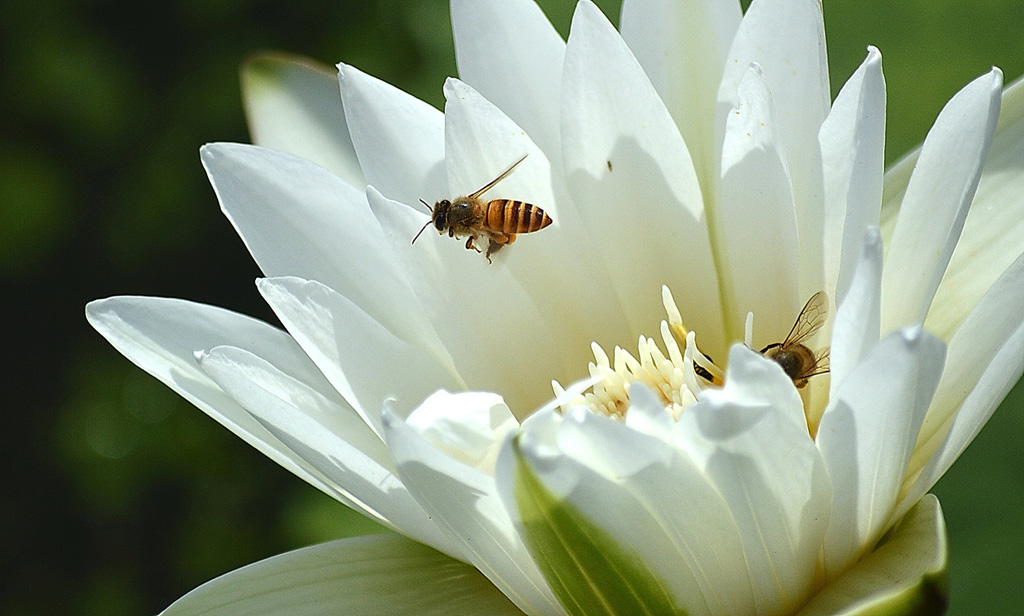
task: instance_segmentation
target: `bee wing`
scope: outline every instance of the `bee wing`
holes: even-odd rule
[[[495,186],[498,183],[509,175],[528,155],[522,155],[524,156],[514,163],[506,170],[495,179],[468,196],[469,199],[477,199],[484,193]]]
[[[782,344],[784,346],[800,343],[809,338],[825,324],[828,314],[828,295],[823,291],[819,291],[809,299],[801,311],[791,331]]]
[[[800,378],[809,378],[818,375],[830,372],[830,349],[826,348],[819,351],[815,354],[815,362],[809,366],[801,373]]]

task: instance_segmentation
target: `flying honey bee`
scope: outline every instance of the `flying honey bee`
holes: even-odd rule
[[[430,210],[431,217],[413,239],[413,244],[429,225],[433,224],[440,234],[447,232],[449,236],[460,238],[469,235],[465,245],[467,249],[481,251],[476,245],[481,238],[487,238],[488,244],[485,256],[490,263],[492,254],[515,241],[517,234],[535,232],[551,224],[552,220],[542,209],[529,203],[508,199],[497,199],[485,202],[479,197],[506,177],[525,159],[525,155],[496,178],[468,196],[437,201],[432,208],[424,200],[420,201]]]
[[[768,344],[759,353],[779,364],[792,380],[796,388],[800,389],[806,386],[810,377],[829,372],[829,348],[816,353],[802,343],[808,339],[824,325],[828,312],[828,295],[821,291],[812,296],[803,307],[790,332],[783,342]]]

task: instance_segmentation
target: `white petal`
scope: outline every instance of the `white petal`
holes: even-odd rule
[[[253,142],[259,146],[288,152],[311,161],[333,172],[350,184],[362,188],[365,182],[351,139],[339,93],[336,71],[307,58],[277,54],[261,54],[246,61],[242,68],[242,94]]]
[[[519,428],[519,423],[499,395],[487,392],[465,392],[454,395],[441,389],[429,397],[407,417],[406,423],[435,448],[456,460],[490,475],[494,473],[494,463],[502,443],[506,436]],[[459,413],[452,413],[453,400],[458,400]]]
[[[472,567],[397,535],[383,534],[341,540],[293,551],[252,564],[219,577],[195,589],[162,612],[160,616],[180,616],[200,614],[211,616],[270,616],[275,615],[310,616],[328,614],[374,614],[378,616],[404,616],[413,613],[424,616],[459,614],[465,616],[522,616],[520,612]]]
[[[1024,256],[1020,256],[981,299],[950,341],[947,363],[932,406],[922,428],[908,473],[908,479],[912,480],[925,468],[910,497],[916,502],[945,472],[977,434],[1006,394],[1020,376],[1024,362],[1021,337],[1024,320]]]
[[[560,167],[561,148],[559,122],[559,97],[565,43],[537,5],[531,0],[454,0],[450,3],[457,64],[460,78],[493,103],[525,130],[552,161]]]
[[[561,423],[558,438],[563,455],[534,465],[542,478],[549,473],[575,476],[565,497],[587,517],[605,529],[630,550],[634,551],[692,614],[752,614],[754,602],[738,528],[722,496],[688,455],[660,438],[642,434],[618,422],[585,411],[568,415]],[[630,415],[644,407],[661,410],[661,405],[642,384],[632,387]]]
[[[421,198],[429,201],[446,196],[447,190],[443,165],[444,153],[443,114],[424,102],[382,81],[372,77],[348,65],[340,64],[338,68],[343,105],[354,147],[367,182],[391,198],[409,204],[415,203]]]
[[[517,417],[524,417],[547,400],[551,378],[561,376],[565,363],[559,355],[565,350],[550,345],[552,338],[548,316],[540,312],[507,268],[488,264],[483,255],[464,249],[463,242],[426,230],[413,246],[409,241],[428,220],[427,215],[385,198],[370,187],[367,192],[372,209],[383,227],[390,249],[400,259],[426,316],[441,337],[468,389],[499,392]]]
[[[838,388],[878,341],[880,336],[880,305],[883,249],[879,230],[875,227],[869,229],[863,241],[862,254],[849,286],[849,291],[838,307],[832,332],[830,363],[831,381],[830,400],[836,397]]]
[[[839,386],[821,420],[816,439],[834,488],[833,514],[825,545],[825,572],[831,577],[840,573],[873,545],[885,530],[896,502],[917,436],[941,374],[945,356],[944,343],[917,327],[897,331],[882,340]]]
[[[282,373],[266,362],[241,349],[221,346],[200,357],[200,366],[227,393],[250,412],[264,427],[297,454],[312,473],[330,487],[325,492],[382,524],[458,558],[461,554],[458,546],[447,540],[410,495],[395,475],[391,458],[385,445],[345,401],[335,393],[324,395]]]
[[[815,566],[829,519],[832,491],[821,455],[809,435],[799,394],[779,365],[738,343],[731,348],[724,389],[704,391],[698,403],[690,407],[677,424],[677,443],[694,457],[725,499],[740,529],[758,613],[790,613],[803,603],[814,586]]]
[[[440,388],[462,389],[464,385],[456,374],[422,350],[376,321],[350,300],[318,282],[291,277],[258,280],[258,289],[285,326],[330,381],[375,432],[381,436],[380,415],[385,400],[393,398],[404,416],[431,393]]]
[[[717,216],[721,239],[720,259],[723,264],[730,339],[741,339],[747,312],[754,312],[757,327],[755,340],[757,348],[783,339],[790,330],[801,305],[798,284],[798,232],[791,185],[781,144],[771,94],[758,66],[752,65],[739,88],[739,101],[728,117],[722,155],[722,178],[719,209]]]
[[[632,336],[624,327],[625,315],[616,303],[606,301],[611,281],[586,230],[558,169],[553,169],[545,156],[522,130],[499,110],[464,83],[450,78],[445,86],[446,158],[450,185],[460,195],[476,191],[525,154],[527,158],[501,183],[484,195],[484,199],[513,198],[540,206],[554,221],[548,228],[518,239],[515,245],[505,249],[498,255],[506,257],[502,263],[521,284],[532,300],[552,324],[551,331],[556,337],[548,345],[566,350],[566,369],[571,374],[590,361],[590,342],[612,346]]]
[[[918,501],[946,472],[974,439],[997,408],[1024,373],[1024,323],[1007,339],[1005,344],[993,358],[987,369],[959,408],[945,439],[911,486],[893,515],[893,522]]]
[[[322,490],[330,491],[323,481],[310,472],[305,462],[257,421],[231,397],[220,389],[199,366],[194,356],[196,352],[224,345],[237,346],[265,359],[286,374],[329,395],[330,387],[324,387],[322,375],[292,338],[285,333],[261,321],[223,309],[175,299],[124,296],[94,301],[87,305],[86,314],[89,323],[128,359],[167,385],[251,445],[285,468]]]
[[[702,332],[702,346],[712,353],[724,350],[718,294],[697,291],[719,287],[704,218],[701,192],[688,151],[668,111],[618,33],[589,0],[582,0],[577,6],[567,47],[562,96],[563,150],[567,178],[586,225],[614,282],[616,296],[629,318],[633,336],[657,330],[661,315],[660,290],[664,283],[674,291],[687,326]],[[656,265],[638,269],[632,265],[639,262]]]
[[[714,132],[717,95],[726,58],[742,16],[740,3],[734,0],[625,0],[622,5],[620,31],[670,112],[688,147],[702,185],[708,191],[713,184],[716,170]]]
[[[454,460],[427,443],[413,428],[387,411],[384,416],[386,439],[394,457],[404,484],[437,525],[461,546],[467,560],[476,567],[500,590],[526,613],[560,613],[561,609],[515,531],[503,504],[497,495],[493,477]],[[451,397],[451,414],[458,417],[463,399],[456,395]],[[470,403],[478,400],[469,397]]]
[[[869,46],[867,58],[840,91],[819,133],[823,162],[825,217],[824,249],[826,290],[838,305],[842,302],[861,257],[865,234],[869,227],[878,225],[882,194],[886,93],[880,54],[876,48]]]
[[[211,144],[202,149],[202,158],[222,208],[267,277],[292,276],[318,281],[346,296],[386,327],[427,350],[444,364],[450,361],[436,334],[418,306],[416,299],[366,202],[365,195],[327,171],[307,161],[285,153],[242,144]]]
[[[739,102],[738,88],[751,62],[760,64],[777,109],[779,125],[777,130],[788,164],[800,233],[799,262],[806,265],[800,272],[800,295],[808,297],[823,288],[823,271],[810,265],[822,263],[823,199],[821,153],[818,141],[818,131],[828,112],[830,95],[821,4],[819,0],[754,0],[745,13],[727,59],[719,95],[719,130],[724,126],[726,114]]]
[[[958,240],[977,186],[999,112],[1002,75],[996,68],[964,88],[947,103],[927,136],[905,194],[886,259],[883,281],[883,332],[902,326],[923,321]]]
[[[1024,80],[1019,80],[1004,91],[998,125],[982,173],[982,177],[963,230],[926,320],[926,327],[948,340],[979,299],[1018,255],[1024,253]]]

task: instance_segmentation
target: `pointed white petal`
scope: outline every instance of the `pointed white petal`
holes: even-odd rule
[[[366,202],[365,195],[327,171],[307,161],[285,153],[247,145],[223,143],[205,146],[202,150],[202,159],[224,211],[267,277],[295,276],[320,282],[346,296],[377,320],[403,337],[427,349],[444,364],[450,361],[434,330],[417,305],[417,301],[388,246]]]
[[[831,343],[830,368],[831,376],[829,400],[835,398],[839,387],[861,362],[878,341],[880,336],[880,305],[883,249],[879,229],[870,227],[864,238],[860,260],[850,282],[848,292],[839,304],[834,322]]]
[[[698,403],[690,407],[677,424],[677,445],[690,453],[725,499],[742,536],[757,613],[789,613],[802,604],[814,586],[815,566],[829,520],[833,492],[821,455],[809,435],[800,395],[779,365],[738,343],[731,348],[724,389],[704,391]]]
[[[926,320],[926,327],[948,340],[979,299],[1018,255],[1024,253],[1024,80],[1019,80],[1004,91],[998,125],[983,168],[980,183],[961,235]]]
[[[328,491],[322,480],[311,473],[303,460],[258,422],[230,396],[222,391],[200,367],[194,356],[196,352],[224,345],[237,346],[265,359],[285,373],[310,386],[319,385],[321,393],[330,393],[317,369],[292,338],[285,333],[261,321],[223,309],[175,299],[123,296],[94,301],[87,305],[86,314],[89,323],[129,360],[161,381],[251,445],[285,468],[322,490]]]
[[[471,88],[458,80],[449,79],[446,85],[446,160],[450,184],[458,194],[468,194],[480,188],[525,154],[526,158],[498,185],[483,195],[484,200],[507,198],[528,202],[541,208],[554,220],[549,227],[518,239],[515,245],[504,249],[499,255],[507,257],[502,263],[520,283],[541,312],[551,321],[554,338],[549,344],[566,350],[566,370],[572,373],[590,361],[589,344],[594,341],[611,346],[632,335],[624,326],[626,319],[620,307],[606,298],[611,281],[586,230],[558,169],[553,169],[545,156],[515,123]]]
[[[719,302],[716,293],[699,293],[694,290],[719,287],[703,212],[702,196],[690,156],[673,120],[634,57],[609,22],[589,0],[582,0],[577,6],[567,47],[562,96],[563,150],[567,178],[586,225],[613,280],[615,294],[628,317],[634,336],[656,330],[661,319],[660,288],[665,283],[674,291],[687,326],[702,332],[702,340],[709,353],[724,351]],[[640,262],[658,265],[639,269],[631,265]]]
[[[939,479],[975,437],[1024,370],[1024,256],[1020,256],[981,299],[950,341],[947,363],[932,406],[920,434],[906,478],[912,481],[920,474],[903,505],[910,506]]]
[[[531,0],[452,0],[451,11],[457,64],[460,78],[493,103],[518,124],[560,169],[561,152],[559,117],[559,97],[565,43],[537,5]]]
[[[798,233],[792,191],[771,94],[757,64],[752,65],[739,87],[737,105],[729,114],[722,151],[720,201],[717,216],[722,248],[718,253],[724,274],[730,339],[740,339],[747,313],[754,312],[757,327],[755,339],[757,348],[785,338],[801,306],[798,283]]]
[[[784,150],[792,183],[794,200],[800,232],[799,243],[800,263],[806,264],[800,273],[800,296],[806,296],[823,289],[823,271],[810,265],[822,263],[823,199],[821,153],[818,141],[818,131],[829,110],[830,95],[821,4],[819,0],[753,0],[743,18],[727,59],[719,95],[719,131],[725,126],[725,117],[739,101],[738,87],[751,63],[759,63],[778,111],[777,133]]]
[[[465,616],[522,616],[520,612],[472,567],[398,535],[382,534],[341,540],[293,551],[252,564],[219,577],[195,589],[161,612],[161,616],[180,616],[200,614],[211,616],[319,616],[325,614],[374,614],[380,616],[405,616],[413,613],[424,616],[459,614]]]
[[[524,417],[546,401],[552,377],[561,375],[565,362],[559,354],[567,350],[552,347],[551,317],[540,312],[507,268],[489,264],[483,255],[464,249],[464,243],[427,229],[413,246],[409,241],[429,219],[427,215],[385,198],[371,187],[367,193],[373,211],[383,227],[388,247],[401,261],[424,313],[440,336],[458,371],[469,389],[500,392],[517,417]]]
[[[740,3],[734,0],[625,0],[622,5],[620,28],[622,35],[670,112],[688,147],[705,192],[713,185],[716,170],[714,131],[717,96],[726,58],[742,16]]]
[[[839,386],[822,418],[817,437],[817,442],[834,487],[833,515],[825,541],[825,565],[828,576],[835,576],[862,555],[862,551],[872,546],[887,528],[917,436],[941,374],[945,356],[944,343],[917,327],[898,331],[884,338],[849,375]]]
[[[868,228],[879,224],[879,212],[882,195],[886,93],[880,54],[876,48],[869,46],[867,58],[840,91],[819,133],[823,162],[825,221],[824,249],[826,290],[838,305],[842,302],[861,257],[865,234]]]
[[[241,349],[221,346],[206,353],[200,358],[200,366],[220,387],[253,415],[270,432],[297,454],[310,471],[328,487],[325,492],[386,526],[456,557],[461,555],[458,546],[448,540],[429,519],[395,475],[391,458],[386,446],[345,401],[335,393],[321,394],[278,370],[263,360]]]
[[[958,240],[977,186],[999,112],[1002,75],[996,68],[964,88],[947,103],[927,136],[905,194],[887,255],[883,280],[883,332],[923,321]]]
[[[317,282],[291,277],[258,280],[259,290],[285,326],[330,381],[375,432],[381,436],[380,415],[385,399],[394,398],[403,416],[410,411],[432,392],[440,388],[462,389],[464,385],[457,374],[437,362],[424,351],[387,328],[367,314],[352,301]]]
[[[443,114],[428,104],[382,81],[372,77],[348,65],[340,64],[338,68],[342,99],[350,133],[366,182],[391,198],[407,204],[414,204],[421,198],[428,201],[447,196],[443,162],[444,156]]]
[[[339,93],[336,71],[307,58],[276,53],[267,53],[252,57],[243,64],[241,76],[243,100],[253,142],[262,147],[288,152],[311,161],[331,171],[353,186],[363,188],[365,182],[351,139]]]
[[[1016,257],[1024,252],[1024,79],[1019,79],[1003,91],[999,118],[975,197],[959,241],[940,285],[926,321],[926,327],[947,341],[980,298]],[[888,243],[912,172],[920,155],[919,147],[891,167],[885,175],[881,226],[884,240]]]
[[[559,605],[517,535],[503,504],[497,495],[494,478],[449,457],[428,443],[412,427],[389,412],[384,413],[384,422],[387,442],[395,458],[403,483],[440,528],[463,549],[466,559],[484,574],[501,591],[526,613],[560,613]],[[480,401],[475,397],[462,398],[458,394],[449,396],[451,414],[457,417],[461,411],[460,405]]]

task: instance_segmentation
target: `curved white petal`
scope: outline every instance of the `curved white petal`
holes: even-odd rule
[[[500,264],[507,267],[551,325],[550,330],[554,337],[548,346],[565,349],[566,369],[570,375],[590,360],[590,342],[612,345],[630,337],[630,332],[624,330],[625,314],[617,303],[606,301],[611,282],[598,257],[599,248],[591,240],[561,176],[561,168],[553,169],[544,154],[517,125],[470,87],[457,80],[449,79],[445,87],[446,155],[449,183],[459,195],[468,194],[480,188],[525,154],[526,158],[498,185],[483,195],[484,199],[510,198],[527,202],[542,208],[554,220],[548,228],[518,238],[516,243],[497,254],[505,258]]]
[[[432,392],[440,388],[462,389],[465,383],[451,369],[439,363],[422,349],[379,323],[352,301],[320,283],[292,277],[258,280],[258,289],[292,335],[333,385],[376,433],[381,436],[380,414],[385,400],[396,399],[395,406],[404,416]]]
[[[344,109],[352,139],[366,182],[391,198],[407,204],[416,203],[419,198],[429,201],[446,196],[447,190],[443,165],[444,155],[443,114],[428,104],[384,82],[345,64],[338,64],[339,78]]]
[[[883,250],[880,232],[876,226],[869,229],[862,243],[862,253],[849,285],[848,292],[838,306],[831,339],[830,370],[831,376],[829,400],[835,398],[839,387],[880,339],[880,319],[881,285]]]
[[[384,421],[387,442],[394,455],[400,476],[412,495],[429,514],[434,522],[463,550],[465,557],[521,609],[528,614],[560,614],[562,610],[521,542],[497,493],[493,477],[449,457],[431,445],[412,427],[386,411]],[[452,414],[458,414],[465,399],[457,395],[447,395]],[[472,403],[479,400],[470,394],[467,399]]]
[[[914,480],[923,467],[928,467],[917,486],[918,498],[932,486],[973,439],[1020,375],[1024,361],[1024,354],[1020,348],[1021,327],[1024,322],[1024,256],[1020,256],[981,299],[950,341],[947,362],[933,404],[923,425],[908,473],[908,479]]]
[[[582,0],[577,6],[567,47],[562,96],[563,152],[568,183],[578,203],[582,217],[613,280],[615,294],[629,318],[633,336],[656,330],[661,319],[660,289],[666,284],[674,291],[687,326],[702,332],[702,346],[712,353],[725,350],[718,294],[697,291],[718,288],[716,269],[711,251],[700,188],[688,151],[672,119],[638,63],[610,23],[589,0]],[[649,267],[636,268],[634,263],[647,263]]]
[[[729,337],[734,340],[743,339],[742,332],[748,312],[753,312],[756,320],[756,348],[784,339],[800,309],[798,231],[792,189],[777,124],[772,97],[758,66],[752,65],[739,87],[737,106],[729,113],[722,150],[720,200],[717,218],[721,247],[718,254],[722,265]]]
[[[200,366],[220,387],[246,409],[271,433],[288,446],[328,488],[326,493],[392,529],[458,558],[461,554],[457,545],[447,539],[430,520],[395,475],[391,457],[385,445],[344,400],[334,392],[323,394],[281,372],[265,361],[240,348],[220,346],[202,355],[199,360]]]
[[[917,327],[897,331],[882,339],[838,387],[821,421],[817,435],[817,442],[833,485],[833,512],[825,542],[825,568],[830,578],[836,576],[871,547],[888,527],[891,513],[896,504],[917,436],[942,372],[945,355],[945,344]]]
[[[979,299],[1018,255],[1024,253],[1024,80],[1019,80],[1004,91],[998,124],[982,172],[982,177],[961,234],[926,320],[926,327],[948,340]]]
[[[383,534],[339,540],[286,553],[252,564],[219,577],[195,589],[161,612],[161,616],[182,616],[200,614],[211,616],[320,616],[326,614],[374,614],[380,616],[438,616],[454,614],[465,616],[522,616],[520,612],[472,567],[398,535]]]
[[[617,541],[636,554],[690,614],[738,615],[753,612],[754,601],[739,531],[725,500],[696,463],[664,438],[644,434],[622,423],[582,410],[565,416],[559,423],[556,438],[560,455],[545,455],[543,447],[530,446],[529,439],[523,439],[523,454],[536,460],[532,467],[549,487],[555,488],[583,515],[613,535]],[[635,413],[666,414],[660,402],[641,384],[630,389],[631,405],[627,418]]]
[[[230,396],[222,391],[200,367],[194,356],[197,352],[223,345],[240,347],[264,359],[286,374],[326,395],[330,395],[330,388],[313,364],[293,339],[284,332],[261,321],[223,309],[182,300],[150,297],[123,296],[94,301],[87,304],[86,315],[89,323],[129,360],[167,385],[251,445],[285,468],[323,491],[330,493],[330,488],[310,470],[304,461],[256,420]]]
[[[288,152],[311,161],[331,171],[353,186],[363,188],[365,182],[349,132],[338,88],[336,71],[307,58],[276,53],[255,55],[244,63],[241,73],[242,95],[250,132],[254,143],[260,146]]]
[[[739,101],[738,89],[751,62],[760,64],[778,114],[778,134],[785,153],[792,182],[794,202],[800,231],[799,246],[800,263],[805,265],[800,274],[800,295],[808,297],[823,288],[823,273],[817,265],[822,262],[823,207],[822,162],[817,133],[829,110],[830,95],[821,0],[753,0],[743,18],[727,58],[719,94],[718,129],[723,130],[727,115]]]
[[[559,97],[565,43],[533,0],[454,0],[450,3],[457,64],[460,78],[493,103],[522,128],[560,169],[561,151],[559,119]]]
[[[625,0],[622,5],[620,28],[622,36],[645,71],[673,118],[690,152],[704,191],[709,192],[715,180],[715,112],[719,85],[721,81],[726,58],[742,16],[740,3],[734,0]]]
[[[963,88],[947,103],[927,136],[908,186],[893,233],[883,275],[883,332],[923,321],[958,240],[977,186],[999,112],[1002,75],[997,68]]]
[[[879,224],[884,164],[886,90],[879,50],[869,46],[867,57],[839,92],[830,111],[818,132],[823,162],[825,220],[824,232],[825,289],[838,305],[843,301],[861,257],[866,232]]]
[[[267,277],[295,276],[320,282],[347,297],[388,328],[425,349],[443,363],[451,361],[430,324],[417,306],[418,302],[394,257],[390,252],[379,225],[369,209],[364,194],[325,170],[303,159],[281,152],[248,145],[223,143],[206,145],[200,153],[223,210]]]
[[[441,337],[468,389],[500,392],[518,418],[525,416],[549,399],[551,377],[560,374],[566,364],[560,355],[566,349],[552,348],[549,341],[553,338],[548,320],[539,310],[507,268],[489,264],[483,255],[464,249],[464,243],[427,229],[413,246],[410,241],[429,219],[426,214],[387,199],[371,187],[366,191],[371,207],[384,230],[389,249],[400,259],[427,318]]]
[[[698,403],[687,409],[676,426],[676,443],[691,455],[725,499],[741,532],[757,613],[792,613],[816,585],[816,563],[829,521],[832,489],[823,459],[808,433],[801,398],[779,365],[738,343],[731,348],[724,389],[704,391]]]

